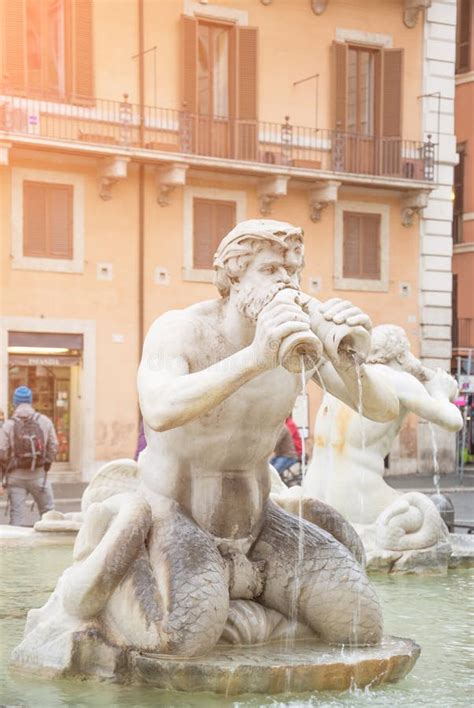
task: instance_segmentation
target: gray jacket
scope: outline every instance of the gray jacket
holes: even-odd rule
[[[45,415],[39,413],[38,423],[43,433],[45,445],[45,459],[50,462],[54,461],[57,452],[58,444],[56,433],[52,421]],[[13,453],[14,441],[14,420],[8,419],[0,429],[0,462],[7,465]],[[29,403],[22,403],[16,409],[14,413],[14,417],[21,418],[28,418],[36,414],[34,409]],[[34,473],[28,470],[17,468],[12,468],[9,473],[17,477],[29,478]]]

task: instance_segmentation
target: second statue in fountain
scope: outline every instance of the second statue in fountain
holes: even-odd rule
[[[261,643],[287,631],[314,634],[326,643],[378,644],[383,633],[380,605],[363,569],[363,550],[355,533],[337,512],[317,501],[305,500],[302,520],[271,502],[269,460],[283,423],[301,390],[303,374],[355,409],[361,405],[364,416],[383,423],[398,415],[398,399],[384,379],[362,365],[369,343],[370,318],[349,302],[335,299],[322,303],[300,292],[299,276],[305,262],[302,229],[273,220],[253,220],[239,223],[220,243],[214,262],[219,298],[167,313],[157,319],[146,336],[138,377],[138,389],[148,445],[139,462],[139,485],[135,493],[117,494],[89,507],[75,545],[73,565],[64,573],[46,606],[30,612],[24,639],[12,657],[17,665],[69,666],[85,660],[85,653],[72,649],[77,633],[101,639],[102,646],[118,646],[177,656],[206,655],[221,639],[238,643]]]

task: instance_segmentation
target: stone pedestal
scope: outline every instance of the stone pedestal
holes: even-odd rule
[[[420,647],[412,640],[386,636],[378,646],[353,648],[322,645],[312,640],[303,640],[287,645],[279,643],[249,647],[218,645],[208,656],[190,659],[138,652],[117,647],[103,641],[99,631],[71,631],[69,644],[70,662],[55,671],[53,667],[36,666],[24,663],[17,649],[14,653],[12,667],[50,677],[86,677],[112,680],[119,683],[129,683],[153,686],[160,689],[189,692],[210,692],[227,695],[238,695],[246,693],[271,694],[334,690],[343,691],[353,687],[361,688],[400,680],[412,669],[420,653]]]

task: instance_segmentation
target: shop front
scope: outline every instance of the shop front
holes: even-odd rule
[[[58,450],[55,467],[61,469],[75,468],[80,446],[80,396],[83,342],[83,334],[9,331],[8,336],[8,396],[9,406],[8,415],[13,414],[12,399],[13,392],[18,386],[27,385],[33,392],[33,407],[53,421],[58,437]]]

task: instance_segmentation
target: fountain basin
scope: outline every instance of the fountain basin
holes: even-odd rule
[[[273,643],[255,646],[237,646],[219,645],[206,656],[194,658],[180,658],[120,648],[105,642],[98,631],[74,632],[71,650],[72,662],[66,667],[37,665],[31,660],[25,664],[23,656],[14,651],[11,667],[25,673],[51,678],[89,678],[110,679],[117,683],[153,686],[154,688],[189,692],[209,692],[224,695],[297,693],[312,691],[343,690],[395,682],[403,678],[411,671],[421,652],[419,645],[409,639],[386,636],[378,646],[362,647],[344,647],[323,645],[314,640],[301,640],[290,643]]]

